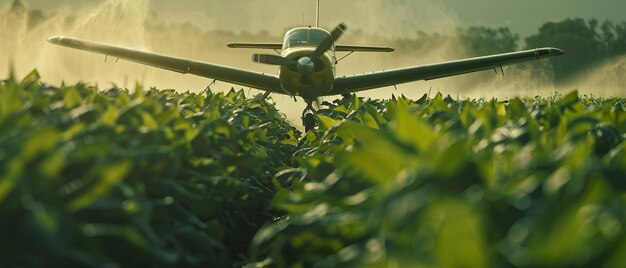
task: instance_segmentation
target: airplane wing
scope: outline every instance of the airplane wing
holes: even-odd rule
[[[340,52],[392,52],[396,50],[392,47],[380,46],[372,46],[350,45],[342,45],[340,44],[335,46],[335,51]],[[232,48],[238,48],[261,49],[268,49],[281,50],[283,45],[284,44],[278,43],[263,43],[241,42],[231,42],[227,44],[227,47]]]
[[[540,48],[529,50],[479,57],[447,62],[428,65],[411,67],[393,70],[375,72],[371,73],[340,77],[335,78],[333,94],[337,94],[361,91],[381,87],[394,85],[421,80],[429,80],[457,75],[485,70],[526,61],[535,60],[556,56],[563,55],[564,51],[557,48]]]
[[[227,47],[232,48],[241,48],[262,49],[270,49],[281,50],[283,45],[284,44],[278,43],[261,43],[241,42],[231,42],[227,44]]]
[[[391,47],[371,46],[350,45],[336,45],[336,47],[335,51],[341,51],[362,52],[391,52],[395,51],[395,49]]]
[[[280,82],[277,76],[230,67],[202,62],[168,56],[104,44],[67,37],[52,37],[47,40],[53,44],[102,54],[168,70],[186,74],[190,74],[263,90],[278,93],[283,93],[280,86]]]

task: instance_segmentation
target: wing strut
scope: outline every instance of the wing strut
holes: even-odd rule
[[[267,98],[271,93],[271,91],[266,91],[263,95],[261,99],[262,99],[264,102]]]
[[[336,64],[340,62],[340,61],[346,58],[355,52],[356,51],[350,51],[350,52],[339,59],[334,63]]]

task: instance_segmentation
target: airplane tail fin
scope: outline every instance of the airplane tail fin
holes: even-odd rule
[[[316,27],[320,28],[319,24],[320,14],[320,0],[316,0],[317,5],[316,6]]]

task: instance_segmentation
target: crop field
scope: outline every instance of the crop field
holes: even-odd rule
[[[244,91],[187,93],[153,89],[100,89],[85,84],[52,86],[42,83],[36,70],[22,80],[11,78],[0,82],[0,267],[482,267],[623,267],[626,257],[626,99],[579,96],[576,91],[544,97],[497,100],[471,99],[458,100],[438,94],[414,100],[401,96],[384,101],[354,97],[324,104],[318,114],[318,128],[305,134],[289,123],[268,97],[244,95]]]

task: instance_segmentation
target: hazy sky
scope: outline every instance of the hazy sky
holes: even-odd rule
[[[610,19],[618,21],[626,20],[626,0],[620,0],[490,0],[335,0],[322,2],[322,26],[330,27],[341,21],[345,21],[353,28],[369,29],[376,32],[396,35],[408,31],[413,33],[417,30],[447,31],[457,26],[477,25],[496,26],[508,26],[515,32],[524,36],[534,33],[542,23],[571,17],[596,18],[601,20]],[[247,30],[253,32],[265,29],[274,34],[280,34],[290,26],[302,24],[303,18],[306,24],[314,22],[314,0],[177,0],[151,0],[150,5],[153,11],[164,20],[183,21],[189,20],[208,29]],[[105,0],[24,0],[31,8],[54,9],[64,6],[75,8],[89,8]],[[0,7],[10,4],[14,0],[0,0]]]

